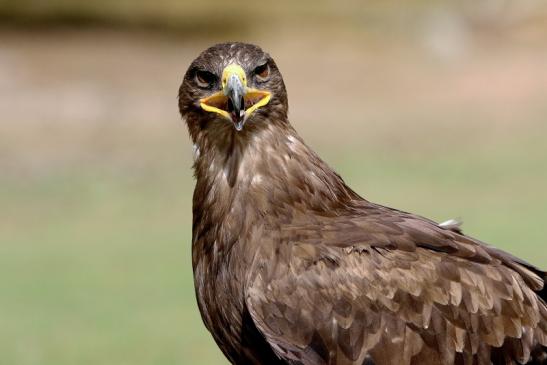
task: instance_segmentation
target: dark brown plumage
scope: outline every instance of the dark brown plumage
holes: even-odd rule
[[[204,323],[228,359],[235,364],[503,364],[546,363],[547,329],[546,274],[528,263],[461,233],[457,227],[441,226],[430,220],[369,202],[358,195],[302,141],[287,120],[287,96],[281,75],[273,60],[257,46],[239,43],[214,45],[192,62],[179,91],[179,106],[195,147],[195,175],[197,180],[193,202],[193,230],[192,253],[196,295]]]

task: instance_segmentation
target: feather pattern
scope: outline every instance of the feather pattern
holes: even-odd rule
[[[334,365],[447,364],[539,364],[547,362],[547,309],[544,285],[547,274],[524,261],[462,233],[459,222],[451,220],[441,225],[422,217],[369,202],[351,190],[338,175],[307,146],[288,122],[286,91],[280,74],[272,59],[256,46],[234,43],[217,45],[206,51],[191,65],[179,92],[179,105],[196,149],[194,168],[197,181],[193,201],[193,231],[192,256],[197,301],[205,324],[228,359],[235,364],[325,364]],[[216,73],[228,62],[238,62],[249,72],[266,58],[273,72],[266,86],[274,96],[269,104],[259,110],[241,131],[236,131],[230,123],[205,114],[194,103],[204,92],[192,84],[192,69],[203,68]]]

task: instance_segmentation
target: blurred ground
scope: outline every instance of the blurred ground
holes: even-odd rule
[[[190,143],[176,107],[177,89],[188,64],[204,48],[229,36],[205,32],[184,36],[184,29],[167,33],[140,29],[49,27],[5,27],[0,32],[0,205],[0,364],[226,364],[201,322],[194,298],[190,260],[191,195],[193,187]],[[256,42],[273,54],[286,80],[290,102],[290,117],[299,132],[356,190],[368,199],[437,219],[463,218],[466,232],[547,268],[546,234],[547,207],[547,50],[542,8],[529,1],[510,16],[484,10],[453,12],[419,3],[425,15],[412,22],[411,32],[400,31],[408,23],[397,15],[382,23],[384,8],[366,20],[341,12],[330,20],[338,26],[297,26],[291,18],[279,29],[272,27],[251,32],[236,30],[228,37]],[[313,22],[329,13],[317,9]],[[385,24],[396,24],[394,32],[387,31]]]

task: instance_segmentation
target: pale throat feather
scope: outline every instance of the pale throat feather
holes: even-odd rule
[[[196,141],[197,149],[195,165],[196,175],[199,184],[209,185],[204,202],[208,204],[214,204],[221,207],[220,211],[234,213],[234,209],[242,209],[240,213],[248,215],[251,211],[260,214],[265,214],[285,203],[295,202],[313,209],[331,209],[331,205],[357,198],[356,194],[347,187],[339,176],[333,171],[306,145],[292,128],[286,128],[272,123],[265,127],[246,134],[235,134],[236,141],[228,141],[225,137],[225,143],[213,145],[207,141]],[[301,199],[305,191],[315,195],[315,200],[305,201]],[[200,148],[200,143],[209,145],[209,148]]]

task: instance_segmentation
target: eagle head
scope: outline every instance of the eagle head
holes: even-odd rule
[[[189,66],[179,90],[179,109],[189,128],[190,132],[193,137],[202,131],[210,129],[223,130],[227,128],[232,131],[245,133],[269,123],[286,123],[288,106],[286,90],[282,77],[273,59],[259,47],[255,45],[235,42],[218,44],[203,51]]]

